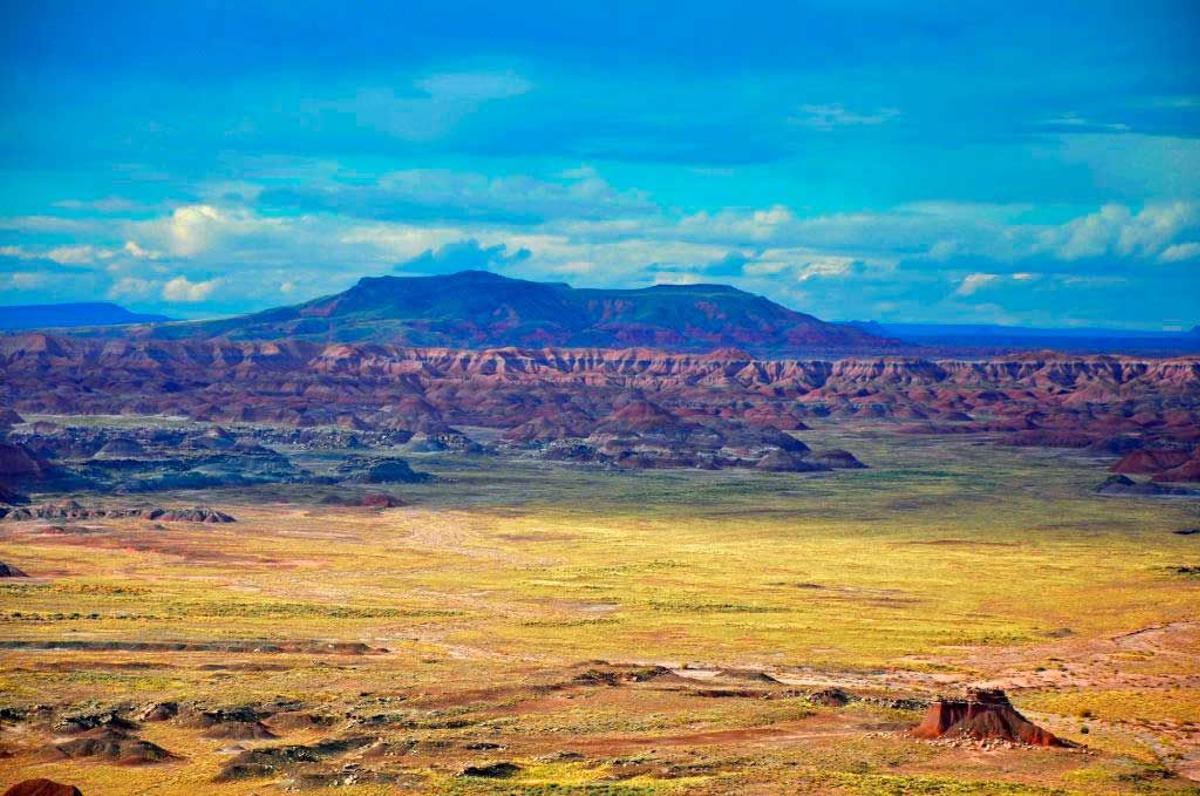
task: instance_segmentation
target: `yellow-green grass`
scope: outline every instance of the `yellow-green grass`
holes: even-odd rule
[[[45,534],[42,523],[0,523],[0,557],[36,577],[0,585],[0,639],[35,641],[360,641],[390,652],[361,656],[264,653],[0,650],[0,700],[6,703],[109,704],[171,698],[229,705],[285,696],[346,709],[365,693],[402,695],[422,738],[454,734],[421,712],[421,698],[546,678],[586,659],[765,668],[784,673],[860,677],[911,672],[916,690],[934,688],[938,677],[989,680],[988,650],[1039,649],[1061,635],[1080,645],[1144,627],[1196,620],[1200,581],[1173,573],[1175,565],[1200,563],[1200,540],[1170,533],[1200,523],[1197,501],[1101,498],[1090,490],[1103,476],[1103,463],[1075,455],[831,427],[801,435],[811,444],[848,447],[872,469],[821,475],[666,472],[623,473],[498,459],[412,458],[441,477],[434,484],[394,487],[416,505],[384,511],[314,505],[313,498],[337,487],[275,487],[155,496],[166,504],[210,503],[239,517],[233,525],[155,524],[138,520],[69,523],[99,529],[90,535]],[[891,729],[878,737],[802,742],[721,762],[765,793],[781,782],[813,792],[877,793],[1039,792],[1040,775],[1061,792],[1122,792],[1122,756],[1153,761],[1160,752],[1148,741],[1114,735],[1104,759],[1014,753],[998,771],[982,762],[955,780],[955,754],[897,738]],[[804,700],[716,700],[646,692],[634,710],[609,693],[572,703],[530,707],[527,694],[513,692],[438,709],[511,738],[639,736],[649,742],[676,734],[803,723],[815,714]],[[77,762],[0,761],[0,773],[11,779],[16,766],[93,784],[99,793],[167,792],[261,793],[260,780],[212,786],[223,745],[169,725],[149,725],[143,736],[188,756],[187,763],[132,769]],[[465,781],[436,766],[419,769],[425,789],[471,792],[534,792],[555,785],[584,792],[727,792],[731,774],[608,782],[605,767],[536,762],[538,747],[511,742],[526,769],[507,785]],[[1194,688],[1109,685],[1018,693],[1018,706],[1077,724],[1083,709],[1102,721],[1195,721],[1200,696]],[[1117,668],[1147,676],[1195,675],[1194,635],[1171,655],[1125,650]],[[1049,651],[1042,667],[1074,665]],[[356,786],[345,793],[389,792],[376,786]]]

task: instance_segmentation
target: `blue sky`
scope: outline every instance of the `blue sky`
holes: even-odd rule
[[[668,282],[725,281],[829,319],[1188,328],[1200,322],[1200,11],[1195,2],[981,3],[558,3],[86,2],[0,0],[0,304],[104,299],[177,317],[203,317],[292,303],[344,289],[364,275],[441,273],[469,267],[584,286],[640,286]]]

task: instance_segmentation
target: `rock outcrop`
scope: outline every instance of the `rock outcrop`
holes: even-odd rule
[[[220,524],[236,522],[234,517],[221,511],[206,507],[196,507],[184,509],[167,509],[160,507],[134,507],[120,508],[86,507],[74,501],[64,501],[56,503],[46,503],[30,506],[22,506],[8,510],[7,514],[0,514],[0,518],[15,521],[40,519],[55,520],[71,519],[76,520],[101,519],[140,518],[157,521]]]
[[[5,442],[0,442],[0,480],[11,481],[39,478],[44,475],[47,468],[46,463],[38,459],[22,446]]]
[[[1095,488],[1095,492],[1102,495],[1151,497],[1187,494],[1185,489],[1166,485],[1152,481],[1146,482],[1139,482],[1120,474],[1114,474],[1107,478]]]
[[[21,578],[28,577],[25,572],[10,564],[4,562],[0,562],[0,578]]]
[[[1183,464],[1191,458],[1191,452],[1184,450],[1143,450],[1130,451],[1124,455],[1110,468],[1111,472],[1121,474],[1144,474],[1151,475],[1170,470]]]
[[[1070,744],[1029,721],[1014,708],[1003,691],[992,689],[969,689],[963,699],[942,698],[930,705],[922,721],[912,732],[915,737],[929,740],[946,738],[985,741],[993,740],[1026,745],[1054,747]]]
[[[16,783],[5,791],[3,796],[84,796],[79,788],[71,785],[62,784],[48,779],[39,778],[26,780]]]
[[[143,765],[161,763],[176,759],[176,756],[154,743],[137,738],[127,731],[110,726],[104,726],[84,733],[73,739],[52,745],[47,751],[60,757],[73,759],[88,758],[102,758],[121,765]]]

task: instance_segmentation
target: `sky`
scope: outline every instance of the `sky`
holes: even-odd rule
[[[363,276],[440,274],[468,268],[589,287],[640,287],[663,283],[726,282],[826,319],[1176,329],[1200,325],[1200,5],[1193,0],[986,2],[467,2],[93,2],[0,0],[0,305],[103,300],[184,319],[223,315],[294,303],[346,289]]]

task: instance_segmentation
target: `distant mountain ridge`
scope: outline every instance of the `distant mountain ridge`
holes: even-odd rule
[[[103,302],[0,306],[0,329],[5,331],[31,329],[66,328],[164,322],[170,320],[167,316],[133,312],[113,303]]]
[[[413,277],[388,276],[364,278],[347,291],[300,304],[226,319],[155,326],[150,334],[157,338],[292,339],[331,342],[384,342],[423,347],[478,348],[505,346],[532,347],[645,347],[687,352],[740,348],[758,355],[829,351],[876,350],[896,347],[896,343],[847,325],[830,323],[784,307],[765,298],[725,285],[663,285],[639,289],[596,289],[515,279],[484,271],[465,271],[445,276]]]

